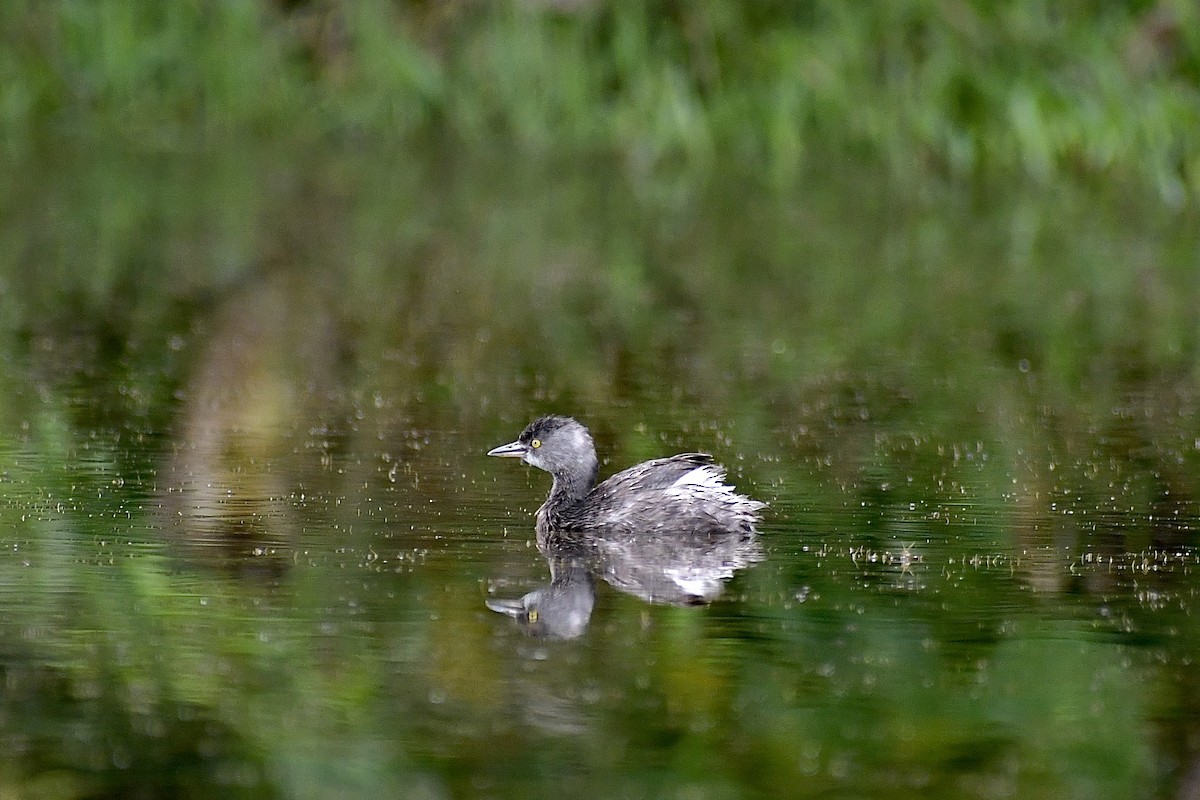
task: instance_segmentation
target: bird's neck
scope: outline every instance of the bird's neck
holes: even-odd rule
[[[584,472],[553,474],[553,483],[547,505],[564,508],[581,502],[591,491],[595,484],[596,468],[593,464],[591,469]]]
[[[539,522],[550,528],[556,527],[577,506],[588,496],[594,487],[598,466],[593,459],[583,470],[569,472],[565,471],[552,473],[553,483],[549,496],[539,511]]]
[[[598,464],[593,456],[584,469],[571,472],[552,472],[553,484],[548,498],[539,509],[536,516],[536,525],[538,545],[544,552],[551,535],[554,531],[570,527],[573,513],[587,497],[594,487],[598,470]]]

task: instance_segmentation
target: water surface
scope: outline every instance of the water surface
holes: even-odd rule
[[[85,160],[53,172],[3,226],[6,321],[0,399],[0,671],[0,775],[17,796],[76,797],[1190,797],[1197,787],[1196,588],[1200,446],[1188,305],[1195,238],[1160,221],[1096,201],[1067,197],[1058,223],[1030,198],[1001,197],[964,209],[958,196],[901,202],[829,179],[786,199],[735,185],[649,198],[588,169],[552,176],[494,165],[412,164],[395,155],[386,170],[348,158],[298,168],[273,162]],[[646,458],[694,449],[714,453],[741,491],[768,502],[760,560],[738,569],[708,606],[651,603],[599,581],[588,623],[567,640],[533,635],[487,604],[546,586],[551,570],[533,543],[533,513],[548,491],[548,475],[483,454],[547,411],[576,414],[594,429],[605,475]],[[1124,325],[1152,306],[1184,318]]]

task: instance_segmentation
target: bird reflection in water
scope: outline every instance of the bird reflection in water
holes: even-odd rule
[[[593,577],[585,562],[567,558],[556,558],[551,555],[548,559],[551,575],[551,582],[516,599],[489,598],[486,602],[488,609],[511,616],[528,634],[553,638],[573,638],[582,634],[588,626],[595,601],[595,587]]]
[[[551,582],[516,599],[488,598],[487,608],[511,616],[528,634],[553,638],[574,638],[586,631],[595,602],[597,578],[618,589],[650,603],[684,606],[706,605],[721,595],[726,579],[764,557],[756,535],[733,535],[718,539],[604,537],[602,533],[591,532],[586,542],[568,541],[553,535],[538,544],[550,567]]]
[[[585,631],[595,604],[595,578],[653,604],[704,605],[720,595],[725,580],[762,557],[755,527],[764,504],[734,492],[724,481],[725,471],[704,454],[691,453],[644,462],[595,485],[597,462],[593,441],[587,429],[573,419],[549,415],[532,422],[514,442],[492,449],[487,455],[519,458],[552,474],[554,482],[548,499],[536,514],[537,545],[550,566],[551,583],[514,600],[488,599],[488,608],[511,616],[530,634],[559,638],[574,638]]]

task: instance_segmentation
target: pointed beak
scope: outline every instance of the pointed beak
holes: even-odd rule
[[[524,606],[521,599],[509,599],[487,598],[484,603],[491,610],[515,618],[519,617],[524,611]]]
[[[486,453],[490,456],[522,458],[526,455],[527,447],[519,441],[515,441],[492,449]]]

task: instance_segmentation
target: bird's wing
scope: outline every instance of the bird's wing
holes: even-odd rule
[[[682,477],[701,467],[717,474],[718,479],[723,477],[725,471],[714,463],[711,455],[700,453],[687,453],[669,457],[650,460],[615,474],[597,486],[593,492],[597,500],[610,498],[636,487],[640,489],[667,489]]]

